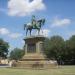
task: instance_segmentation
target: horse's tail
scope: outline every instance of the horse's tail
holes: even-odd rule
[[[26,24],[24,24],[24,31],[26,27]]]

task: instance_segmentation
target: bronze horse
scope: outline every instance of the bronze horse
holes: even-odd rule
[[[32,29],[37,29],[38,31],[38,35],[40,31],[42,25],[44,25],[45,21],[45,19],[41,19],[41,20],[36,21],[35,28],[32,23],[28,24],[24,24],[24,31],[26,28],[26,37],[29,29],[30,32],[30,36],[31,34]]]

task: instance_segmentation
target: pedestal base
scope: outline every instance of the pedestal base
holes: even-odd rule
[[[14,67],[19,68],[34,69],[45,69],[56,68],[57,66],[57,64],[52,64],[47,61],[18,61],[15,65]]]
[[[15,63],[13,67],[20,68],[33,69],[45,69],[56,68],[57,66],[57,62],[52,61],[48,61],[44,56],[43,54],[29,54],[28,56],[28,54],[24,56],[23,59]]]

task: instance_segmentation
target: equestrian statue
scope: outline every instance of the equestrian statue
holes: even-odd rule
[[[25,24],[24,25],[24,31],[26,28],[26,37],[29,30],[30,32],[30,36],[33,28],[34,29],[38,30],[38,35],[39,33],[41,28],[44,24],[45,23],[45,19],[36,20],[34,14],[32,17],[31,23]]]

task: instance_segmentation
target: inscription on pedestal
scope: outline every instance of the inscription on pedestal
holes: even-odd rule
[[[28,44],[27,47],[27,53],[36,53],[36,44],[34,43],[30,44]]]

